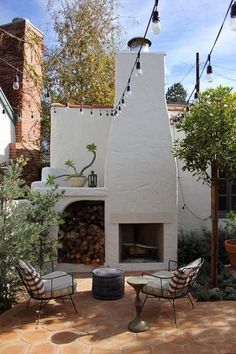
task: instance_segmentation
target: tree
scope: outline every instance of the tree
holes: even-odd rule
[[[182,104],[186,103],[187,91],[186,91],[181,83],[175,83],[167,89],[166,98],[167,103],[182,103]]]
[[[52,188],[50,192],[45,195],[42,195],[30,189],[21,178],[22,171],[26,161],[22,159],[17,159],[16,163],[10,165],[0,179],[0,312],[10,307],[16,301],[17,283],[17,277],[14,270],[14,260],[21,258],[32,263],[37,267],[41,269],[45,260],[53,254],[54,256],[59,242],[49,237],[49,230],[51,226],[56,225],[61,222],[61,216],[55,209],[55,204],[59,199],[61,195],[56,192],[55,188]]]
[[[118,0],[48,0],[48,9],[52,21],[53,27],[56,37],[56,46],[46,48],[44,64],[44,93],[49,92],[51,98],[54,102],[86,104],[113,104],[115,89],[115,53],[121,44],[122,32],[118,21],[119,17],[117,14]],[[41,147],[47,163],[49,152],[50,128],[50,108],[48,103],[44,99],[42,110],[42,119],[41,123],[42,133],[42,142]]]
[[[212,228],[211,249],[211,263],[212,285],[216,288],[218,275],[217,265],[218,245],[218,189],[220,181],[219,178],[219,170],[225,171],[228,179],[232,179],[236,178],[236,95],[230,88],[221,86],[214,89],[208,89],[199,95],[199,102],[191,107],[189,111],[184,112],[184,117],[178,126],[178,130],[184,132],[185,136],[182,140],[176,140],[174,143],[174,155],[183,161],[183,170],[187,170],[210,185],[211,189]]]
[[[53,48],[47,50],[45,60],[45,84],[50,91],[55,100],[64,103],[69,100],[72,103],[91,104],[95,103],[108,104],[112,104],[114,99],[114,81],[115,77],[114,73],[115,67],[114,63],[115,53],[120,40],[120,29],[116,12],[117,8],[117,0],[57,0],[56,3],[51,0],[49,0],[48,6],[51,16],[55,33],[57,37],[57,45]]]

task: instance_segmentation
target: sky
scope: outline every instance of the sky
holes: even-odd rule
[[[176,82],[181,82],[190,94],[195,84],[195,64],[196,52],[199,52],[200,60],[200,72],[205,62],[212,47],[231,0],[213,0],[159,0],[158,6],[161,22],[161,31],[159,35],[153,35],[149,29],[147,36],[152,42],[151,51],[165,53],[165,65],[166,75],[165,79],[166,89]],[[236,91],[236,31],[231,31],[229,27],[229,17],[228,15],[223,29],[211,57],[211,62],[214,74],[214,81],[208,84],[205,71],[201,78],[200,85],[200,89],[203,90],[208,87],[215,87],[219,85],[231,86]],[[50,29],[49,18],[46,9],[47,0],[0,0],[0,24],[9,23],[15,17],[22,17],[28,19],[45,34],[45,40],[46,44],[53,41],[55,39]],[[154,0],[120,0],[120,5],[119,9],[120,17],[120,22],[124,30],[124,44],[131,38],[144,35],[151,13],[154,4]],[[127,49],[126,43],[123,49]]]

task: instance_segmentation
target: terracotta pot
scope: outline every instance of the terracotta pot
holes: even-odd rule
[[[236,239],[229,239],[224,242],[225,248],[227,252],[230,262],[232,268],[235,269],[236,269]]]
[[[69,185],[73,187],[83,187],[87,181],[87,177],[83,176],[79,177],[69,177],[68,180]]]

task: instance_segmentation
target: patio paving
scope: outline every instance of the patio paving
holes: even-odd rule
[[[125,295],[121,300],[105,301],[94,299],[91,293],[91,274],[78,274],[76,278],[78,282],[78,292],[74,296],[75,301],[79,314],[74,314],[74,309],[70,302],[50,302],[45,308],[37,327],[35,320],[36,301],[32,304],[27,312],[26,307],[26,302],[19,303],[10,310],[0,316],[0,353],[13,354],[41,354],[45,352],[49,354],[150,354],[193,354],[197,353],[218,354],[236,354],[236,302],[232,301],[226,302],[215,302],[195,303],[195,309],[191,310],[191,305],[187,299],[177,300],[177,325],[174,324],[172,308],[168,301],[153,299],[148,300],[143,310],[142,317],[150,323],[150,329],[141,333],[133,333],[128,330],[127,325],[134,318],[135,312],[134,303],[135,295],[134,290],[126,282],[125,289]]]

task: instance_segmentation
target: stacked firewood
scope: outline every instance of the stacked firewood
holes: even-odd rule
[[[62,245],[58,253],[58,262],[69,263],[75,263],[79,264],[82,263],[88,265],[92,264],[95,267],[104,264],[105,258],[105,244],[104,221],[104,202],[88,201],[82,201],[71,204],[65,211],[64,222],[60,227],[59,234],[59,239]]]

